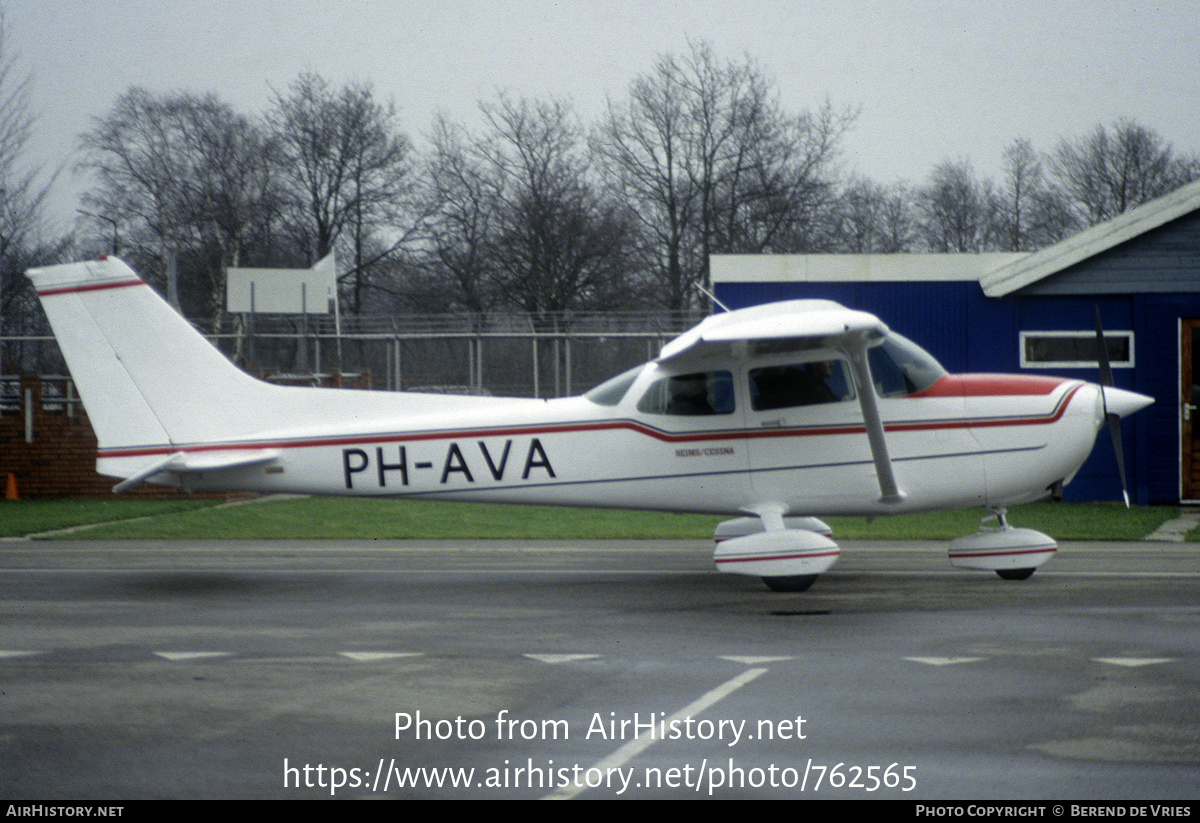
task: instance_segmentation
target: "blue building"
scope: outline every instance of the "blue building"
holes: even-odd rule
[[[1048,248],[1028,254],[928,255],[717,255],[710,260],[714,291],[723,304],[733,308],[786,299],[827,298],[874,314],[933,353],[951,372],[1029,372],[1096,380],[1094,312],[1098,306],[1109,346],[1116,385],[1154,396],[1157,403],[1122,423],[1130,496],[1136,504],[1200,502],[1200,435],[1193,441],[1192,419],[1200,405],[1200,182],[1195,182]],[[1120,487],[1112,449],[1102,442],[1063,496],[1071,500],[1120,500]]]

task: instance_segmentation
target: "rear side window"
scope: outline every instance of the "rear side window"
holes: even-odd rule
[[[688,416],[727,414],[734,413],[735,407],[732,374],[727,371],[713,371],[692,373],[661,378],[650,385],[639,401],[637,407],[642,413]]]

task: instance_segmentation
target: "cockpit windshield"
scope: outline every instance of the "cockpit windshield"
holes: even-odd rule
[[[945,369],[928,353],[919,346],[901,335],[890,331],[882,344],[868,350],[868,359],[877,394],[881,397],[899,397],[925,390],[947,373]]]
[[[637,366],[613,377],[595,386],[583,395],[588,399],[601,406],[617,406],[643,369],[643,366]]]

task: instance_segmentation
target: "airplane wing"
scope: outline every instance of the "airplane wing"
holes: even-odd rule
[[[192,452],[182,451],[174,452],[165,458],[152,463],[113,487],[113,493],[121,493],[157,475],[169,473],[204,472],[259,465],[271,462],[279,457],[278,451],[273,449],[256,449],[248,451],[219,450]]]
[[[710,316],[699,325],[663,346],[657,361],[662,363],[695,358],[701,360],[710,353],[728,353],[730,344],[808,339],[822,341],[831,349],[843,350],[845,342],[854,339],[865,341],[867,347],[881,343],[889,328],[870,313],[847,309],[831,301],[821,300],[796,300],[758,306]]]
[[[829,300],[798,300],[764,305],[713,315],[691,330],[663,346],[656,362],[685,365],[694,362],[698,365],[711,355],[745,354],[736,350],[741,346],[796,343],[798,347],[827,349],[845,355],[850,365],[880,488],[882,503],[896,503],[905,499],[905,493],[899,488],[890,458],[867,355],[869,348],[881,344],[889,329],[883,322],[869,313],[845,308]]]

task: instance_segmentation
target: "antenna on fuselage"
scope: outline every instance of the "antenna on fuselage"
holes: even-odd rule
[[[711,300],[716,305],[726,312],[730,312],[732,310],[724,304],[710,291],[701,284],[695,284],[695,287]]]

